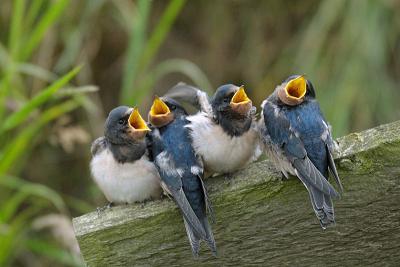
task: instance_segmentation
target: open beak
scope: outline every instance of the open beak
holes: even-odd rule
[[[170,110],[168,106],[157,96],[155,96],[155,98],[151,107],[149,114],[149,119],[150,123],[156,127],[161,127],[166,125],[172,121],[173,117],[173,115]]]
[[[248,97],[244,89],[244,86],[240,86],[239,90],[235,93],[231,100],[230,105],[232,109],[236,112],[241,114],[244,115],[248,113],[252,106],[252,102]]]
[[[303,102],[305,94],[306,94],[306,80],[304,76],[303,75],[289,81],[284,88],[283,88],[278,91],[278,95],[282,102],[283,102],[288,105],[294,106],[299,104]]]
[[[141,138],[145,136],[147,132],[151,131],[147,124],[139,113],[138,108],[135,107],[131,113],[128,120],[131,131],[131,134],[136,138]]]

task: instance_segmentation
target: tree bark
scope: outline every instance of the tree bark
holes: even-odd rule
[[[271,266],[336,266],[373,265],[381,266],[400,265],[400,121],[356,133],[338,139],[339,148],[335,158],[345,191],[341,199],[335,200],[336,226],[322,230],[312,209],[307,191],[298,179],[280,180],[281,175],[275,169],[268,160],[257,162],[234,174],[231,180],[221,177],[209,178],[206,182],[214,207],[217,222],[212,225],[218,249],[218,257],[214,258],[203,241],[199,259],[193,259],[181,216],[173,202],[168,199],[147,203],[144,208],[139,204],[135,205],[114,207],[101,213],[93,212],[73,219],[74,228],[84,259],[88,266],[222,266],[266,265]]]

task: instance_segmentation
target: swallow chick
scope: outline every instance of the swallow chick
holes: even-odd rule
[[[332,154],[335,144],[332,138],[330,129],[320,109],[312,83],[303,76],[291,76],[275,89],[273,93],[261,104],[262,112],[260,122],[261,137],[265,145],[265,150],[278,168],[287,179],[289,175],[297,176],[308,190],[313,209],[323,229],[330,225],[335,223],[334,210],[332,199],[340,196],[336,189],[328,182],[329,172],[332,174],[342,193],[343,189],[336,169]]]
[[[190,134],[193,141],[193,146],[197,154],[202,158],[207,174],[222,173],[229,174],[243,167],[258,158],[262,152],[261,150],[257,124],[255,118],[256,108],[252,105],[252,101],[247,95],[243,86],[238,86],[231,84],[220,86],[211,98],[203,91],[197,88],[181,83],[180,83],[165,94],[169,97],[187,102],[197,107],[200,111],[196,114],[186,117],[189,122],[187,127],[191,130]]]
[[[149,121],[154,128],[151,133],[153,158],[161,177],[161,184],[166,194],[172,198],[181,211],[188,238],[190,243],[193,255],[197,258],[200,248],[200,241],[204,240],[210,248],[215,256],[217,252],[215,242],[211,227],[208,221],[207,213],[213,218],[212,210],[205,186],[202,181],[203,175],[203,169],[202,162],[193,149],[190,131],[187,126],[190,122],[186,119],[187,113],[179,103],[171,99],[156,97],[149,113]]]
[[[109,114],[105,124],[105,134],[94,141],[91,148],[92,158],[90,166],[93,179],[104,194],[110,204],[123,204],[137,202],[142,202],[149,199],[155,199],[160,197],[162,192],[159,175],[154,163],[149,160],[147,154],[147,148],[146,135],[150,130],[146,123],[140,115],[137,108],[130,108],[123,105],[112,110]]]

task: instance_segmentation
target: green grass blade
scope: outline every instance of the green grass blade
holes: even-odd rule
[[[75,25],[71,25],[70,21],[69,23],[62,22],[69,25],[65,33],[69,37],[63,40],[63,50],[57,59],[53,69],[59,73],[63,73],[72,66],[78,57],[84,58],[86,57],[85,46],[85,36],[88,36],[97,26],[93,24],[92,17],[97,15],[100,11],[103,6],[106,2],[105,0],[98,0],[94,1],[82,1],[83,8],[82,6],[82,11],[79,17],[79,22]]]
[[[11,20],[9,40],[8,45],[10,59],[7,63],[4,68],[4,73],[2,79],[0,79],[0,121],[3,117],[5,112],[5,100],[8,95],[10,91],[10,84],[13,78],[15,70],[15,63],[19,58],[18,51],[20,47],[20,43],[22,35],[22,23],[23,15],[25,7],[25,0],[15,0],[13,7],[13,12],[11,16],[12,20]]]
[[[161,45],[165,39],[177,17],[184,5],[187,0],[171,0],[169,4],[160,19],[148,42],[147,43],[146,48],[140,62],[140,69],[145,70],[151,62],[158,51]]]
[[[24,46],[24,48],[21,52],[21,60],[25,60],[29,58],[34,50],[38,46],[49,27],[53,25],[59,18],[69,2],[69,0],[60,0],[56,1],[51,1],[52,4],[48,7],[45,13],[41,18],[37,25],[33,30],[29,38]]]
[[[80,105],[77,101],[73,100],[68,100],[63,103],[56,106],[50,108],[41,114],[38,120],[24,129],[9,143],[6,146],[3,150],[2,156],[0,160],[0,174],[3,174],[10,170],[10,169],[16,161],[22,158],[27,150],[32,144],[32,140],[37,133],[44,125],[66,113],[71,111],[76,108]]]
[[[138,74],[145,72],[147,68],[154,58],[165,39],[177,17],[184,5],[187,0],[171,0],[160,19],[147,44],[143,54],[140,59]],[[149,89],[148,87],[144,86],[140,86],[134,90],[130,90],[130,95],[128,99],[128,103],[137,105],[135,104],[140,103],[141,99]]]
[[[6,47],[0,42],[0,70],[4,72],[5,72],[5,68],[7,68],[7,63],[10,61],[9,56],[9,52],[8,52]]]
[[[20,206],[24,201],[27,197],[27,194],[24,192],[17,191],[19,192],[16,192],[9,198],[4,202],[2,204],[0,207],[0,221],[3,222],[7,222],[16,212]],[[1,184],[1,180],[0,179],[0,184]],[[1,179],[5,179],[4,178],[0,178]]]
[[[114,6],[114,7],[118,13],[114,15],[113,16],[117,24],[123,28],[126,32],[132,32],[132,28],[134,25],[132,22],[132,18],[135,17],[135,13],[137,12],[137,3],[138,2],[122,0],[124,1],[111,1]]]
[[[39,205],[31,205],[26,208],[20,212],[18,214],[8,225],[7,233],[4,235],[0,235],[0,266],[8,266],[11,260],[18,252],[19,247],[23,238],[25,234],[24,228],[27,227],[29,220],[43,208]]]
[[[61,78],[43,90],[35,96],[19,110],[15,112],[6,119],[0,131],[0,133],[11,129],[17,126],[28,118],[31,112],[43,104],[51,98],[57,91],[71,80],[80,70],[82,66],[78,66],[65,75]]]
[[[145,93],[151,90],[157,80],[161,79],[162,77],[166,75],[174,72],[183,74],[191,79],[194,83],[197,86],[212,95],[213,91],[212,86],[206,76],[197,65],[187,60],[181,59],[171,59],[165,61],[161,63],[148,75],[144,78],[141,84],[141,90],[137,94],[137,98],[141,98],[145,96]]]
[[[123,71],[123,75],[122,86],[121,90],[120,101],[126,103],[129,98],[130,100],[131,92],[134,88],[134,82],[137,76],[137,72],[139,67],[140,58],[143,51],[144,45],[146,41],[146,32],[150,10],[151,5],[151,1],[145,0],[139,0],[137,13],[135,17],[132,21],[134,25],[131,33],[125,60],[125,63]]]
[[[28,63],[20,63],[16,65],[16,71],[23,74],[38,78],[44,81],[51,82],[56,80],[57,79],[57,75],[39,66]]]
[[[67,194],[63,194],[62,196],[70,210],[72,210],[81,214],[87,213],[94,210],[95,208],[96,207],[92,204],[84,200],[82,200]]]
[[[297,53],[295,63],[297,68],[302,68],[303,71],[309,72],[317,63],[324,45],[324,43],[329,37],[330,30],[331,28],[343,12],[342,12],[346,4],[346,0],[339,0],[335,1],[322,1],[319,5],[318,10],[307,27],[307,28],[300,32],[301,36],[300,44],[297,45]],[[318,39],[314,37],[318,35]],[[312,53],[308,52],[312,50]]]
[[[9,62],[9,64],[2,79],[0,81],[0,121],[3,121],[3,118],[5,113],[6,99],[10,91],[10,82],[12,79],[15,69],[15,65],[13,62]]]
[[[6,175],[2,175],[0,178],[0,185],[3,187],[14,190],[18,190],[16,195],[22,194],[16,198],[10,207],[9,213],[9,217],[11,217],[18,206],[19,205],[14,205],[22,202],[19,202],[29,196],[33,196],[37,198],[41,198],[47,200],[55,206],[59,211],[63,213],[67,213],[67,209],[65,204],[61,196],[57,192],[46,186],[40,184],[27,181],[14,176]]]
[[[213,93],[213,88],[210,82],[207,77],[204,73],[197,65],[190,61],[183,59],[169,59],[159,64],[154,70],[153,74],[157,80],[166,75],[170,73],[176,72],[184,74],[188,77],[193,81],[195,85],[202,89],[211,94]]]
[[[92,85],[85,85],[87,86],[70,87],[59,90],[55,95],[56,97],[60,97],[71,96],[79,94],[90,93],[96,92],[100,89],[96,86]]]
[[[11,56],[14,61],[18,61],[18,56],[17,54],[20,48],[20,43],[22,35],[22,23],[26,0],[15,0],[14,2],[12,15],[11,18],[12,18],[11,23],[9,41],[9,49]]]
[[[25,28],[26,26],[29,30],[38,16],[38,15],[43,4],[44,0],[34,0],[36,1],[31,1],[31,5],[29,6],[27,14],[25,20]]]
[[[83,262],[79,259],[73,256],[65,250],[60,248],[56,245],[40,239],[28,239],[24,241],[26,247],[33,252],[46,257],[66,266],[70,266],[81,267],[85,266]]]

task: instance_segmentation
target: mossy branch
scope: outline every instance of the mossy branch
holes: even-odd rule
[[[193,260],[180,214],[174,204],[167,199],[146,204],[144,208],[138,205],[116,207],[99,214],[95,212],[84,215],[73,220],[76,235],[84,258],[88,266],[129,266],[138,265],[161,266],[225,266],[229,265],[242,266],[253,264],[276,266],[288,265],[292,266],[355,265],[397,265],[400,260],[400,121],[359,132],[338,139],[339,149],[335,157],[338,168],[345,190],[342,199],[335,201],[337,225],[326,230],[321,229],[310,205],[308,194],[302,184],[296,179],[281,182],[280,175],[268,160],[255,163],[234,175],[233,179],[229,181],[222,177],[218,177],[207,180],[207,185],[213,202],[217,220],[213,227],[219,253],[218,257],[214,259],[204,244],[199,259]]]

